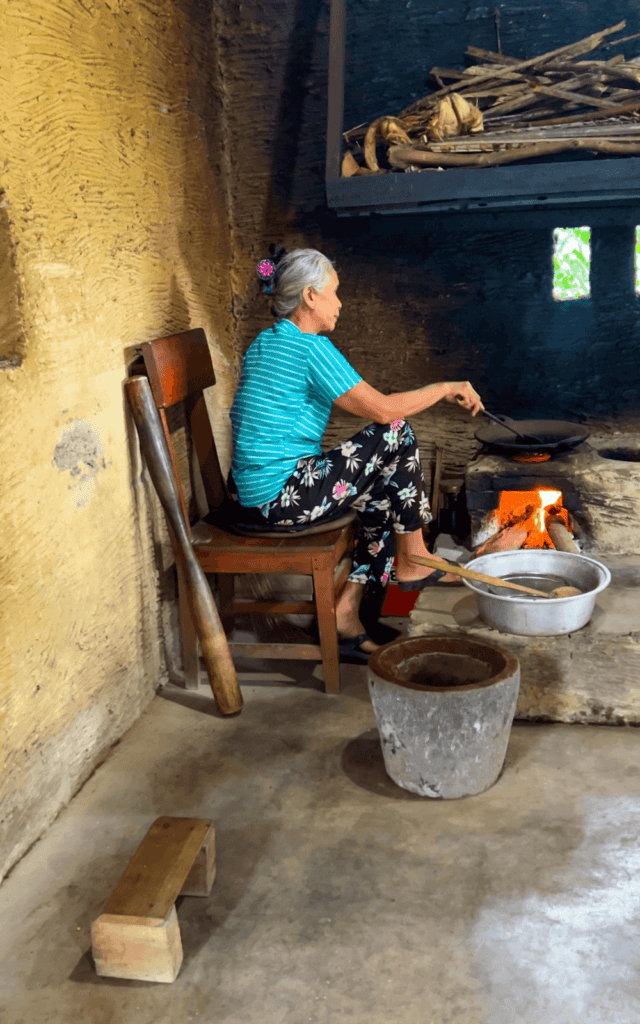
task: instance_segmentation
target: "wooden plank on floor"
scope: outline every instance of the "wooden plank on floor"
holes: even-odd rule
[[[137,917],[164,921],[187,877],[212,823],[208,820],[189,818],[159,817],[152,825],[105,905],[104,914]]]

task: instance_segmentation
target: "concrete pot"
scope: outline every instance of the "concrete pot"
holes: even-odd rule
[[[452,799],[480,794],[496,782],[503,765],[519,692],[520,670],[517,657],[495,644],[458,634],[398,639],[379,648],[370,659],[368,667],[369,690],[380,734],[386,771],[396,784],[416,794],[436,799]]]

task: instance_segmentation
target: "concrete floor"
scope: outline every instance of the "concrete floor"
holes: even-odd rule
[[[337,698],[324,695],[310,674],[296,684],[243,685],[246,707],[238,718],[218,718],[207,686],[191,694],[170,686],[155,701],[0,888],[0,1021],[8,1024],[351,1024],[636,1024],[640,1018],[640,767],[635,728],[514,724],[502,776],[486,794],[456,801],[430,801],[398,789],[386,775],[362,669],[345,669],[346,690]],[[217,829],[218,873],[209,899],[179,899],[178,913],[186,959],[172,986],[97,978],[90,957],[90,926],[154,817],[165,814],[212,817]]]

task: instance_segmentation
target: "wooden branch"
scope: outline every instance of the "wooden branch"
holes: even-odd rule
[[[562,73],[573,75],[582,71],[604,71],[616,67],[624,62],[624,55],[619,54],[614,56],[607,61],[599,61],[595,60],[585,61],[578,61],[559,59],[555,59],[548,62],[541,66],[538,70],[549,73]]]
[[[609,71],[607,72],[607,76],[615,80],[620,78],[640,84],[640,66],[637,65],[630,70],[629,64],[625,63],[617,65]]]
[[[472,154],[457,154],[439,153],[403,146],[391,147],[388,154],[389,161],[393,167],[405,169],[411,165],[461,167],[491,167],[533,158],[546,156],[565,151],[580,150],[597,153],[607,153],[617,155],[640,155],[640,143],[612,143],[605,140],[584,140],[580,139],[555,142],[540,142],[527,146],[515,147],[505,152]]]
[[[613,26],[593,34],[575,43],[564,46],[527,60],[519,61],[509,66],[512,71],[519,71],[546,63],[551,59],[561,55],[578,56],[597,48],[605,37],[625,27],[627,21],[623,21]],[[434,102],[453,91],[461,91],[466,88],[455,83],[428,97],[418,100],[400,113],[400,118]],[[498,69],[490,69],[486,75],[487,82],[494,78],[512,74]],[[475,85],[484,79],[484,75],[475,76]]]
[[[607,117],[613,117],[634,111],[640,108],[640,97],[636,100],[630,101],[605,110],[600,110],[584,114],[580,116],[580,121],[589,121]],[[574,115],[569,115],[535,122],[535,127],[542,127],[550,125],[565,124],[576,120]]]
[[[500,12],[498,8],[494,6],[494,11],[496,30],[496,34],[498,49],[499,54],[502,54],[502,50],[500,34]]]
[[[485,121],[496,115],[500,116],[542,101],[542,97],[547,95],[554,98],[568,100],[571,105],[568,109],[577,109],[582,106],[587,105],[600,108],[605,112],[602,116],[613,116],[617,111],[624,112],[617,106],[619,91],[615,91],[606,96],[601,98],[573,91],[579,83],[577,79],[572,82],[565,82],[560,85],[548,85],[540,79],[536,80],[542,84],[534,84],[536,79],[530,79],[529,96],[522,92],[522,101],[518,101],[518,93],[511,99],[502,102],[497,101],[482,111]],[[581,77],[582,84],[592,83],[596,84],[601,75],[593,75]],[[624,90],[622,95],[632,95],[634,90]],[[579,115],[581,120],[583,115]]]
[[[359,165],[351,154],[343,159],[342,177],[381,172],[375,150],[379,142],[386,141],[399,166],[430,164],[419,142],[426,142],[427,126],[443,99],[457,93],[465,100],[489,100],[482,110],[485,126],[491,130],[497,122],[511,129],[523,126],[540,127],[616,117],[640,109],[640,89],[637,102],[634,89],[616,88],[615,82],[627,81],[640,86],[640,66],[626,62],[623,54],[618,52],[607,60],[575,60],[601,45],[606,37],[624,28],[626,21],[621,22],[575,42],[526,60],[522,60],[470,45],[466,54],[486,62],[463,70],[432,66],[431,73],[441,88],[418,100],[394,117],[378,117],[368,125],[360,125],[343,134],[344,141],[361,140],[365,166]],[[527,158],[520,147],[518,151],[481,154],[477,164],[463,156],[461,163],[480,166]],[[579,148],[580,138],[567,141],[549,140],[542,152],[557,152],[567,148]],[[460,141],[460,148],[488,150],[488,144],[475,139],[467,143]],[[416,161],[402,158],[402,153],[423,153]],[[393,135],[385,130],[385,122],[394,124],[398,129]],[[592,152],[607,152],[605,146],[596,147],[592,140]],[[497,139],[491,147],[508,145]],[[588,113],[583,112],[585,107],[596,108]],[[622,40],[612,41],[609,46],[618,45]],[[454,79],[445,86],[442,79]],[[458,148],[452,138],[452,149]]]
[[[537,104],[541,102],[541,97],[534,92],[531,87],[527,87],[522,94],[504,102],[497,102],[483,112],[483,118],[485,122],[495,114],[502,116],[509,113]]]
[[[541,105],[536,104],[529,109],[525,109],[516,121],[507,117],[500,115],[490,122],[490,128],[504,127],[505,123],[512,124],[516,123],[522,126],[537,126],[539,119],[544,118],[548,119],[560,115],[560,109],[558,105]],[[565,102],[562,106],[563,111],[579,110],[580,104],[571,104]],[[572,113],[570,116],[571,121],[575,121],[578,115]],[[586,115],[581,113],[580,120]],[[486,116],[484,120],[489,120]]]
[[[457,153],[488,152],[495,152],[518,146],[529,145],[540,142],[569,142],[576,139],[605,139],[620,143],[629,143],[640,141],[640,121],[625,125],[616,124],[601,128],[597,125],[579,123],[563,126],[519,128],[492,130],[472,136],[458,137],[436,142],[431,140],[426,147],[429,152]]]
[[[442,68],[438,66],[433,66],[428,73],[434,77],[447,78],[451,78],[457,80],[470,77],[466,73],[466,71],[461,71],[457,69],[452,69]]]
[[[608,94],[608,98],[615,102],[630,100],[640,95],[640,92],[636,89],[620,88],[611,90]]]
[[[467,55],[475,57],[482,60],[486,60],[492,63],[503,64],[518,64],[517,58],[513,58],[505,55],[478,47],[472,46],[468,46],[466,52]]]
[[[633,34],[605,44],[603,45],[606,47],[616,46],[623,43],[640,37],[640,32]]]
[[[616,54],[607,61],[602,61],[592,60],[572,62],[572,68],[583,68],[591,70],[604,70],[625,62],[625,58],[623,54]],[[555,62],[551,64],[554,66]]]
[[[465,99],[477,99],[491,96],[506,97],[513,97],[519,94],[530,93],[532,87],[525,82],[506,85],[498,85],[488,88],[469,91],[465,92]],[[492,110],[494,105],[490,105],[485,112],[488,113]],[[544,79],[543,81],[551,84],[551,79]]]
[[[565,82],[560,85],[554,85],[548,77],[535,78],[531,76],[522,76],[525,83],[519,94],[516,90],[512,98],[507,95],[507,99],[497,101],[483,111],[483,117],[489,117],[498,112],[502,115],[542,101],[542,96],[549,95],[555,98],[570,99],[576,106],[588,103],[593,106],[609,106],[610,104],[596,98],[589,97],[587,101],[583,95],[572,91],[580,86],[597,82],[599,75],[588,74],[581,76],[577,76],[570,82]]]
[[[358,137],[364,137],[367,127],[367,122],[364,122],[344,132],[342,136],[345,141],[349,141],[353,138]]]
[[[561,47],[526,61],[521,61],[513,66],[521,68],[547,62],[552,58],[562,55],[578,56],[598,48],[604,38],[608,35],[620,30],[625,27],[627,21],[623,21],[609,28],[600,31],[582,39],[575,43]]]
[[[572,73],[575,68],[588,67],[593,69],[624,62],[624,54],[618,54],[606,61],[573,61],[551,60],[545,61],[545,67],[554,68],[565,68]],[[519,62],[516,59],[477,47],[469,46],[465,52],[469,55],[501,65],[515,65]],[[616,45],[624,40],[618,40],[606,45]]]
[[[565,87],[537,85],[533,86],[533,91],[540,94],[573,101],[578,102],[583,105],[594,106],[600,108],[605,108],[610,111],[613,105],[610,100],[602,99],[577,92],[573,92],[570,87],[572,83],[566,83]]]

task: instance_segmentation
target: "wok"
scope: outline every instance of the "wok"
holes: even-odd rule
[[[480,428],[475,433],[475,438],[494,450],[510,454],[529,451],[538,452],[558,452],[568,450],[578,445],[586,440],[590,432],[588,428],[582,425],[564,421],[542,420],[520,420],[514,422],[524,435],[533,434],[540,438],[541,443],[531,441],[516,436],[506,428],[491,424]]]

